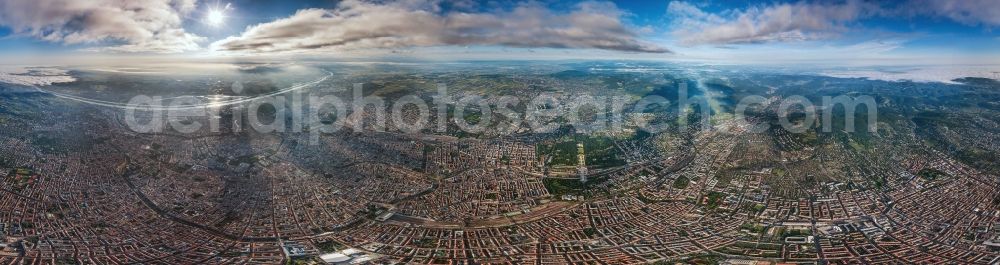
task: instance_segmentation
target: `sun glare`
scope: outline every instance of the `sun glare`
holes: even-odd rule
[[[218,26],[222,24],[224,22],[225,16],[221,10],[210,10],[207,15],[206,17],[206,21],[209,25],[214,26]]]

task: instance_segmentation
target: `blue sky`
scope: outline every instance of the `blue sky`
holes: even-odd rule
[[[981,64],[995,62],[1000,58],[1000,35],[994,28],[1000,27],[1000,6],[991,0],[947,1],[922,0],[902,1],[768,1],[748,2],[726,1],[585,1],[495,1],[491,2],[406,0],[402,1],[251,1],[151,0],[145,1],[7,0],[0,2],[0,56],[32,53],[102,55],[132,55],[178,57],[310,57],[351,58],[412,56],[417,58],[472,59],[499,57],[574,59],[610,58],[733,62],[737,63],[800,62],[872,64],[886,62],[931,64],[937,62]]]

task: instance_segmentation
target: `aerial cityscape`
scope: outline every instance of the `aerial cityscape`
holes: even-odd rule
[[[1000,5],[994,1],[626,1],[404,1],[0,0],[0,264],[917,264],[1000,264],[1000,31]]]

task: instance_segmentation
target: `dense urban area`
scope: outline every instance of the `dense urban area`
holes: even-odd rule
[[[238,65],[223,73],[156,74],[70,69],[75,81],[39,86],[0,84],[0,264],[735,264],[996,264],[1000,258],[1000,82],[991,79],[967,78],[947,82],[882,81],[801,73],[790,70],[660,63],[612,62],[480,62],[410,66],[404,64]],[[448,123],[444,132],[430,126],[418,132],[402,132],[391,118],[380,131],[372,110],[324,116],[323,124],[362,124],[360,130],[260,132],[247,127],[247,110],[236,105],[217,106],[220,130],[138,132],[126,125],[128,110],[80,101],[127,102],[134,95],[252,97],[315,81],[297,92],[337,95],[349,100],[357,83],[365,94],[384,97],[390,110],[395,99],[412,94],[431,103],[442,83],[453,100],[475,95],[488,107],[501,95],[522,99],[515,111],[525,113],[541,108],[563,111],[582,101],[592,107],[574,110],[589,122],[612,111],[594,98],[626,98],[622,126],[586,129],[563,122],[552,131],[538,132],[474,105],[464,107],[463,116],[430,117],[429,124]],[[868,108],[819,107],[822,96],[872,97],[877,107],[876,123],[869,123]],[[750,107],[745,118],[733,114],[739,100],[751,94],[767,99]],[[815,108],[783,108],[779,103],[793,96],[816,101]],[[633,111],[640,98],[657,94],[671,103]],[[491,120],[485,130],[470,132],[455,125],[457,118],[469,123]],[[524,104],[539,95],[548,95],[563,103],[540,106]],[[651,133],[639,128],[642,121],[669,124],[666,130]],[[777,124],[782,118],[806,129],[794,133]],[[403,107],[404,121],[416,117],[417,109]],[[847,115],[856,115],[854,132],[847,131]],[[280,118],[273,108],[261,115]],[[446,103],[448,113],[454,113],[455,101]],[[823,128],[822,120],[830,119],[832,128]]]

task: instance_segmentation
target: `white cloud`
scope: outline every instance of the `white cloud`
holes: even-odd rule
[[[28,86],[41,86],[50,85],[54,83],[67,83],[77,81],[74,77],[70,76],[67,71],[61,69],[51,68],[39,68],[16,68],[0,69],[0,83],[4,83]]]
[[[685,45],[754,43],[798,41],[831,38],[846,30],[845,24],[873,14],[879,8],[873,4],[857,1],[849,1],[837,4],[820,4],[803,2],[778,4],[760,7],[751,7],[745,10],[732,10],[724,12],[725,16],[708,13],[689,3],[676,1],[669,4],[667,13],[675,18],[675,29],[673,33]]]
[[[927,66],[915,68],[900,68],[878,69],[865,68],[861,69],[831,70],[821,72],[820,74],[833,77],[846,78],[864,78],[872,80],[895,81],[934,82],[956,84],[954,80],[966,77],[979,77],[1000,80],[1000,67],[977,65],[972,66],[964,65],[946,65],[944,66]]]
[[[29,36],[52,42],[68,44],[87,44],[110,45],[91,49],[96,50],[128,52],[150,52],[165,53],[189,51],[199,49],[198,42],[204,39],[183,30],[183,16],[194,10],[197,0],[4,0],[0,2],[0,24],[12,28],[16,34]]]
[[[943,18],[967,25],[991,27],[1000,26],[1000,5],[994,0],[966,0],[962,1],[914,0],[897,3],[857,0],[847,0],[842,2],[826,3],[820,2],[800,1],[793,3],[779,3],[761,6],[754,6],[741,10],[726,10],[715,14],[707,12],[687,2],[674,1],[669,4],[667,12],[674,22],[672,34],[678,39],[680,44],[687,46],[709,44],[709,45],[778,42],[789,42],[835,38],[857,26],[857,22],[866,18],[879,17],[891,19],[904,19],[918,17]]]
[[[899,48],[904,46],[907,41],[906,39],[880,39],[859,42],[847,45],[837,45],[793,42],[789,43],[775,43],[768,45],[746,45],[723,48],[705,45],[685,48],[682,54],[688,59],[696,61],[736,63],[742,64],[805,65],[817,66],[821,65],[830,66],[878,65],[889,64],[916,63],[906,59],[929,59],[922,56],[917,56],[909,54],[900,54]]]
[[[915,0],[903,6],[902,11],[904,14],[917,15],[925,15],[937,17],[944,17],[963,24],[975,26],[982,25],[990,27],[995,26],[1000,26],[1000,3],[995,0],[968,0],[954,1],[932,0]]]
[[[175,1],[171,1],[171,6],[178,11],[183,15],[189,14],[190,13],[194,11],[197,7],[197,1],[199,0],[173,0]]]
[[[223,51],[277,52],[340,49],[390,48],[421,46],[458,45],[492,45],[514,47],[585,48],[624,51],[664,53],[669,51],[664,48],[639,40],[637,32],[624,24],[620,18],[625,14],[611,3],[586,2],[578,5],[569,13],[559,13],[535,4],[522,4],[510,10],[490,13],[442,12],[437,2],[407,1],[382,4],[356,1],[343,1],[334,9],[304,9],[289,17],[249,27],[241,35],[227,38],[212,44],[213,49]]]

